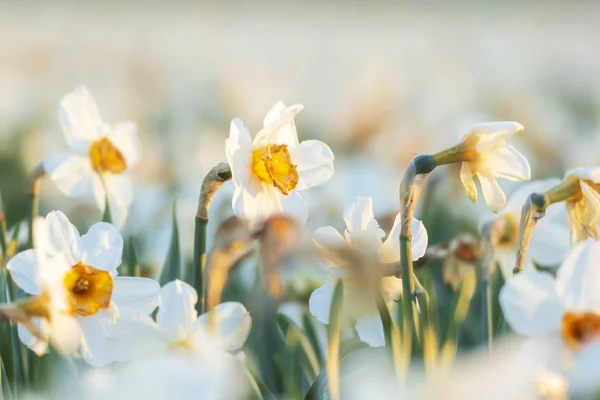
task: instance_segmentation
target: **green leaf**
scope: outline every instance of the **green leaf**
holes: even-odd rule
[[[316,332],[314,323],[310,316],[308,312],[304,312],[302,318],[302,325],[309,341],[310,341],[311,347],[314,351],[317,357],[318,363],[321,367],[324,363],[324,359],[323,354],[319,340]]]
[[[282,314],[278,314],[276,318],[280,328],[287,339],[286,341],[291,341],[295,340],[298,342],[298,346],[302,349],[304,356],[304,360],[301,361],[310,368],[309,369],[312,373],[310,377],[311,382],[318,375],[320,368],[318,360],[310,341],[299,326],[294,321]]]
[[[134,238],[130,237],[128,241],[128,245],[126,251],[126,261],[127,271],[125,275],[135,277],[141,277],[141,271],[136,254],[134,242]]]
[[[382,324],[383,328],[386,348],[391,348],[391,342],[392,320],[386,304],[382,296],[378,294],[377,300],[377,304],[378,310]]]
[[[109,202],[108,196],[108,192],[105,190],[106,195],[105,196],[105,207],[104,212],[102,218],[102,222],[104,222],[112,224],[112,215]]]
[[[254,396],[252,398],[259,400],[265,399],[272,400],[277,399],[269,390],[262,380],[254,373],[248,369],[246,369],[246,375],[253,391]]]
[[[7,228],[6,217],[1,194],[0,192],[0,246],[3,254],[6,258],[7,244],[7,237],[8,239]]]
[[[179,236],[178,225],[176,215],[176,203],[173,204],[172,219],[172,232],[170,244],[168,252],[160,278],[160,282],[161,286],[173,280],[180,279],[181,275],[181,260]]]
[[[7,400],[12,399],[11,392],[10,384],[9,382],[7,373],[2,359],[0,356],[0,400]]]
[[[340,348],[343,313],[343,284],[342,280],[338,280],[334,290],[329,317],[328,332],[328,348],[326,365],[327,375],[327,380],[330,397],[333,400],[340,400]]]

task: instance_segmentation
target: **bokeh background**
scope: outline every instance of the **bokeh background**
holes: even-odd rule
[[[183,250],[190,255],[193,218],[201,180],[213,165],[225,160],[224,144],[232,117],[240,117],[256,133],[267,110],[278,100],[306,106],[296,120],[301,139],[317,138],[328,143],[336,155],[336,174],[330,183],[309,193],[308,202],[312,211],[309,229],[327,223],[340,227],[342,208],[357,196],[373,196],[376,215],[383,218],[397,211],[397,188],[405,167],[415,154],[433,152],[455,143],[471,124],[482,121],[516,120],[527,129],[513,144],[529,157],[534,177],[562,176],[567,168],[599,163],[600,73],[600,5],[593,2],[548,3],[444,2],[416,5],[409,2],[289,1],[267,2],[178,2],[118,1],[74,3],[2,1],[0,11],[0,185],[10,226],[25,216],[30,172],[47,152],[66,147],[56,115],[59,99],[81,82],[91,88],[106,122],[131,120],[138,124],[144,159],[135,171],[136,199],[125,231],[137,238],[141,260],[149,269],[162,265],[168,244],[171,204],[177,199]],[[484,208],[471,206],[461,190],[456,169],[433,173],[437,199],[443,199],[441,222],[429,227],[432,242],[448,240],[460,230],[475,230]],[[61,196],[49,181],[42,184],[41,215],[54,208],[67,210],[79,227],[101,218],[94,206]],[[230,213],[228,184],[215,199],[214,222]]]

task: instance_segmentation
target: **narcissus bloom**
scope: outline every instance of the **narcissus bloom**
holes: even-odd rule
[[[505,318],[513,330],[520,334],[532,337],[538,340],[551,337],[561,337],[565,347],[572,350],[578,350],[590,342],[600,338],[600,290],[600,270],[596,262],[600,257],[600,243],[590,240],[576,246],[560,267],[555,279],[549,273],[530,270],[521,272],[506,284],[500,291],[500,302]]]
[[[334,228],[330,226],[321,227],[314,232],[313,240],[321,255],[322,264],[328,273],[325,284],[313,292],[309,301],[310,312],[321,322],[327,324],[334,290],[338,280],[344,279],[344,307],[356,320],[355,327],[361,340],[372,346],[381,346],[385,345],[383,329],[376,305],[376,297],[380,292],[390,308],[402,291],[402,281],[392,275],[390,264],[400,261],[400,247],[399,238],[401,226],[401,215],[397,215],[393,226],[386,240],[382,243],[385,233],[374,218],[371,197],[358,198],[345,209],[344,216],[346,227],[344,237]],[[414,218],[412,224],[412,259],[417,260],[425,254],[428,238],[424,225]]]
[[[495,213],[502,209],[506,201],[506,197],[502,189],[497,182],[497,178],[502,178],[512,181],[530,180],[530,165],[523,155],[510,145],[506,144],[505,139],[524,130],[523,126],[515,122],[493,122],[475,125],[464,137],[462,143],[467,149],[464,154],[468,161],[463,161],[460,176],[468,196],[475,204],[477,200],[477,191],[474,180],[475,175],[478,178],[486,201],[491,211]]]
[[[29,295],[47,295],[47,316],[38,320],[40,331],[47,340],[39,340],[19,325],[19,336],[24,343],[39,355],[46,351],[48,343],[68,343],[68,348],[73,351],[79,350],[84,359],[91,364],[97,366],[109,363],[106,348],[106,336],[108,327],[120,317],[141,313],[149,314],[157,306],[159,286],[157,282],[146,278],[117,277],[117,268],[121,263],[123,241],[116,227],[106,223],[95,223],[83,237],[61,211],[54,211],[49,213],[44,224],[38,226],[37,247],[17,254],[7,264],[14,282]]]
[[[88,196],[93,198],[101,211],[103,212],[107,193],[114,224],[121,227],[124,223],[133,199],[133,191],[129,171],[139,162],[140,154],[136,125],[130,122],[122,122],[112,126],[103,122],[96,104],[89,91],[83,84],[60,100],[59,117],[63,132],[70,148],[69,150],[50,153],[43,161],[44,170],[64,194],[70,197]]]
[[[515,265],[520,221],[522,208],[530,194],[544,192],[559,183],[559,179],[547,179],[524,183],[512,193],[501,213],[492,217],[498,224],[502,224],[498,227],[502,233],[496,238],[494,250],[494,259],[500,267],[505,281],[512,279]],[[523,264],[523,269],[534,268],[534,262],[544,266],[558,266],[570,248],[568,242],[569,230],[565,223],[560,221],[559,214],[561,207],[557,205],[552,205],[547,208],[545,217],[539,221],[532,233],[529,248]],[[486,222],[491,219],[486,218]]]
[[[160,303],[155,322],[148,315],[142,315],[134,319],[122,319],[110,330],[109,351],[115,360],[131,361],[177,353],[185,354],[194,357],[213,356],[220,353],[233,352],[240,350],[249,335],[251,324],[251,317],[243,305],[236,302],[226,302],[218,305],[210,312],[198,316],[194,307],[198,300],[197,292],[193,287],[183,281],[175,280],[163,286],[160,292]]]
[[[571,242],[576,243],[584,241],[588,238],[600,239],[600,235],[598,229],[598,224],[600,224],[600,167],[595,167],[591,168],[579,168],[568,171],[565,177],[565,182],[572,182],[572,188],[573,195],[565,201],[566,205],[567,214],[571,231]]]
[[[299,143],[294,120],[295,115],[303,109],[301,105],[285,106],[281,101],[272,107],[264,118],[263,127],[252,140],[249,132],[240,119],[234,119],[231,124],[230,135],[226,142],[226,156],[232,171],[232,177],[235,187],[232,204],[235,215],[259,223],[274,214],[283,213],[293,216],[303,223],[307,220],[307,207],[299,192],[323,184],[329,180],[333,174],[333,153],[327,145],[317,140],[310,140]]]

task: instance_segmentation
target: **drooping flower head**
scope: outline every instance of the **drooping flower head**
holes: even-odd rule
[[[402,290],[402,284],[400,279],[392,275],[390,264],[400,261],[400,247],[399,238],[401,226],[401,214],[397,215],[392,228],[386,240],[382,243],[385,233],[374,218],[371,197],[357,199],[345,209],[344,216],[346,227],[344,236],[340,235],[336,229],[330,226],[321,227],[314,232],[313,240],[321,256],[320,260],[328,273],[325,284],[312,293],[309,303],[310,312],[322,323],[328,323],[332,297],[338,279],[344,279],[344,308],[350,310],[356,320],[356,329],[362,341],[372,346],[384,346],[383,330],[377,309],[374,293],[380,292],[390,307]],[[412,224],[412,259],[417,260],[425,254],[428,238],[424,225],[414,218]]]
[[[536,338],[552,336],[561,337],[565,347],[576,351],[592,341],[600,338],[600,292],[598,288],[600,284],[600,270],[596,261],[600,259],[600,243],[590,240],[576,246],[560,267],[554,279],[549,273],[532,270],[526,270],[516,276],[503,287],[500,293],[500,303],[506,319],[513,330],[520,334]]]
[[[462,145],[467,147],[463,156],[469,160],[463,162],[460,176],[468,197],[475,203],[477,202],[477,191],[473,177],[477,177],[479,181],[487,204],[492,212],[497,212],[502,209],[506,201],[506,197],[502,189],[497,182],[497,178],[502,178],[512,181],[530,180],[530,165],[523,155],[505,141],[509,137],[524,130],[523,126],[515,122],[493,122],[475,125],[464,137]]]
[[[118,226],[123,226],[133,199],[132,185],[129,171],[139,162],[140,154],[136,125],[130,122],[122,122],[112,126],[103,121],[96,104],[89,91],[84,85],[80,85],[61,100],[59,108],[59,118],[69,149],[48,154],[43,162],[44,169],[62,193],[70,197],[90,196],[94,199],[99,209],[103,211],[107,195],[114,223]]]
[[[117,268],[121,263],[123,241],[116,227],[106,223],[96,223],[82,237],[61,211],[52,211],[46,218],[46,223],[39,227],[37,247],[17,254],[7,264],[14,282],[29,295],[45,295],[49,298],[46,305],[48,316],[37,321],[45,341],[35,337],[19,325],[19,336],[24,343],[38,354],[43,354],[47,349],[48,343],[61,343],[67,354],[79,350],[84,359],[92,365],[103,365],[113,361],[107,358],[105,339],[108,327],[118,318],[134,313],[150,313],[157,306],[159,286],[155,281],[145,278],[117,277]]]
[[[196,290],[187,283],[177,280],[165,284],[160,291],[160,304],[156,317],[156,322],[146,315],[133,319],[122,319],[110,330],[109,351],[116,360],[127,361],[147,359],[173,353],[189,356],[193,358],[216,357],[240,350],[247,338],[251,328],[251,317],[243,305],[236,302],[226,302],[218,305],[208,313],[198,316],[195,308],[198,298]]]
[[[253,141],[248,130],[240,119],[234,119],[231,123],[230,135],[226,142],[226,155],[232,171],[232,177],[235,187],[232,204],[235,215],[255,222],[261,222],[273,214],[284,213],[293,216],[303,223],[307,220],[307,207],[299,192],[315,186],[321,185],[330,179],[333,173],[333,154],[329,147],[322,142],[314,140],[299,142],[294,121],[294,116],[302,110],[302,105],[294,105],[287,107],[281,102],[277,102],[265,116],[262,129],[258,132]]]
[[[600,237],[598,229],[598,224],[600,224],[600,167],[594,167],[592,168],[578,168],[571,170],[566,173],[564,183],[571,183],[572,194],[566,201],[567,216],[571,230],[571,243],[577,243],[582,242],[591,237],[599,241]]]

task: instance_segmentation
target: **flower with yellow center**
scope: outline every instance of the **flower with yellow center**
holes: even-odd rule
[[[296,105],[286,107],[281,101],[273,106],[264,119],[263,127],[252,140],[249,132],[240,119],[234,119],[231,124],[230,135],[226,142],[226,156],[232,171],[232,178],[235,188],[232,204],[235,215],[258,223],[264,221],[271,215],[283,213],[291,215],[303,223],[307,220],[307,207],[299,192],[327,182],[333,174],[333,154],[328,146],[322,142],[314,140],[299,142],[294,121],[295,115],[302,110],[302,106]]]
[[[500,302],[504,316],[513,330],[520,334],[532,337],[538,341],[553,337],[560,338],[564,348],[575,351],[600,338],[600,269],[597,264],[600,259],[600,243],[590,240],[576,246],[557,271],[555,279],[549,273],[532,270],[524,271],[513,278],[500,291]]]
[[[121,263],[123,241],[116,227],[106,223],[96,223],[82,237],[64,214],[54,210],[46,218],[45,223],[38,225],[36,248],[19,253],[9,260],[7,265],[13,280],[22,290],[31,295],[47,294],[48,317],[36,321],[46,340],[39,340],[19,325],[19,336],[24,343],[38,354],[46,352],[48,343],[59,343],[61,349],[70,348],[65,353],[79,352],[86,361],[95,366],[103,365],[111,362],[106,349],[106,335],[109,328],[117,319],[140,314],[149,315],[157,305],[159,286],[155,281],[145,278],[117,277],[117,268]]]
[[[519,227],[523,205],[531,193],[544,192],[556,185],[560,180],[552,178],[552,179],[539,180],[523,183],[511,194],[502,212],[496,215],[490,213],[482,218],[483,225],[492,222],[497,225],[494,229],[499,233],[493,239],[493,258],[500,268],[505,281],[512,279],[515,265],[518,241]],[[534,268],[534,263],[548,267],[558,266],[570,248],[568,241],[569,230],[565,222],[560,219],[561,206],[557,205],[552,205],[547,208],[545,218],[541,219],[532,233],[529,250],[524,261],[523,269]]]
[[[129,172],[138,162],[140,158],[139,146],[135,124],[128,122],[122,122],[112,126],[103,122],[96,104],[89,91],[83,84],[60,100],[59,117],[63,132],[70,150],[49,153],[43,161],[44,170],[64,194],[70,197],[88,196],[94,199],[100,210],[104,210],[107,194],[113,221],[118,226],[123,226],[133,199],[133,193],[131,179]]]
[[[480,124],[471,128],[469,132],[465,135],[462,142],[456,148],[457,152],[449,152],[457,156],[462,162],[460,177],[469,198],[475,203],[477,202],[477,191],[473,177],[477,177],[481,186],[485,200],[492,212],[496,213],[501,210],[506,201],[506,197],[502,189],[497,182],[497,178],[502,178],[512,181],[530,180],[530,165],[523,155],[504,141],[509,137],[523,130],[523,126],[515,122],[493,122]]]
[[[118,321],[109,332],[108,350],[112,358],[122,361],[134,361],[159,357],[174,353],[197,358],[216,356],[239,351],[249,335],[251,324],[251,317],[243,305],[237,302],[226,302],[218,305],[211,310],[212,316],[207,313],[198,316],[195,308],[198,298],[196,290],[185,282],[175,280],[164,285],[160,291],[160,304],[156,317],[156,322],[147,316],[134,319],[126,319]]]
[[[325,283],[311,294],[309,301],[309,310],[322,323],[328,323],[333,293],[338,280],[344,279],[344,307],[356,321],[355,328],[361,340],[374,348],[385,344],[383,328],[376,304],[376,297],[380,292],[390,309],[402,291],[402,281],[394,276],[389,276],[392,272],[391,264],[400,262],[400,246],[399,239],[401,224],[401,215],[397,215],[392,228],[386,240],[382,241],[385,234],[374,217],[371,197],[359,197],[344,210],[344,220],[347,228],[343,237],[336,229],[330,226],[321,227],[314,232],[313,241],[321,256],[319,260],[328,273]],[[413,218],[411,247],[413,261],[422,257],[425,253],[428,241],[427,231],[421,222]]]

